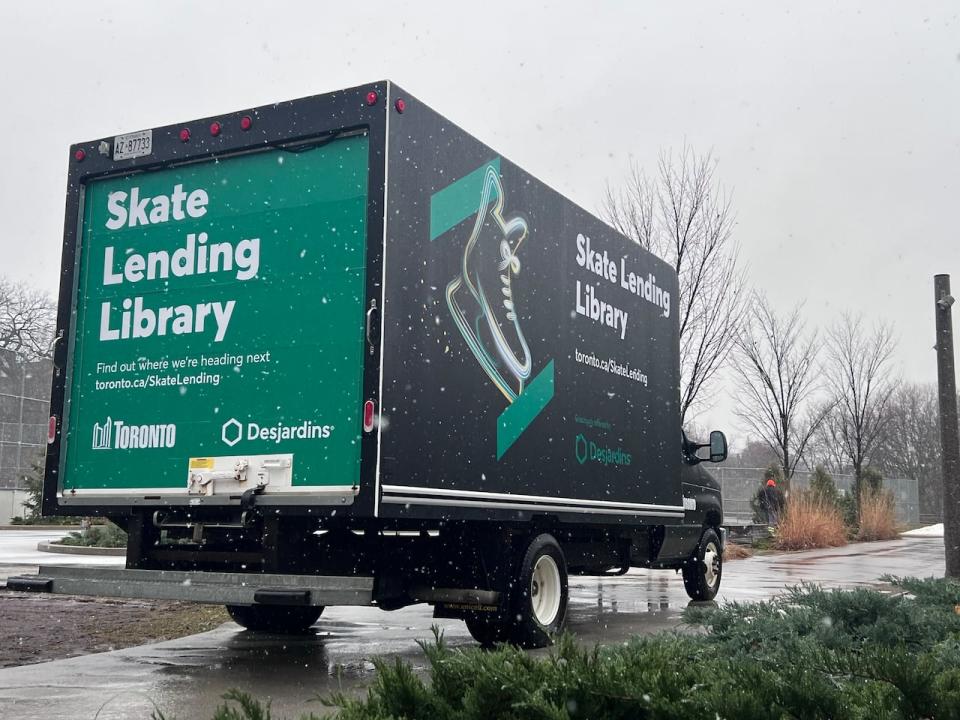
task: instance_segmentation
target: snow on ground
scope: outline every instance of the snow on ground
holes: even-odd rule
[[[905,537],[943,537],[944,533],[944,527],[943,523],[936,524],[919,528],[902,533],[900,534]]]

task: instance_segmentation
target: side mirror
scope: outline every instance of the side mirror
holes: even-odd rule
[[[710,441],[709,445],[710,453],[709,462],[716,463],[722,462],[727,459],[728,453],[727,441],[723,431],[715,430],[710,433]]]

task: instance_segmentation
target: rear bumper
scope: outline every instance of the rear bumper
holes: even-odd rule
[[[289,604],[317,606],[338,605],[372,605],[374,581],[372,577],[322,576],[146,570],[79,566],[69,567],[41,566],[37,575],[10,577],[7,581],[7,590],[107,597],[175,600],[217,604],[253,605],[282,603],[282,598],[289,598]]]

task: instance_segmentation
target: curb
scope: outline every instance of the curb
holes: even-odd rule
[[[8,524],[0,524],[0,531],[8,530],[27,531],[45,532],[58,531],[68,532],[73,531],[78,531],[82,529],[80,525],[30,525]]]
[[[37,546],[37,551],[44,552],[62,554],[104,556],[114,556],[121,557],[126,555],[126,548],[107,548],[63,545],[57,542],[40,542]]]

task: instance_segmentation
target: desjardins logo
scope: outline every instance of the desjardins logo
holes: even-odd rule
[[[630,466],[632,462],[632,456],[621,448],[613,448],[599,445],[581,433],[575,437],[575,453],[577,461],[582,465],[588,462],[595,462],[605,465]]]

